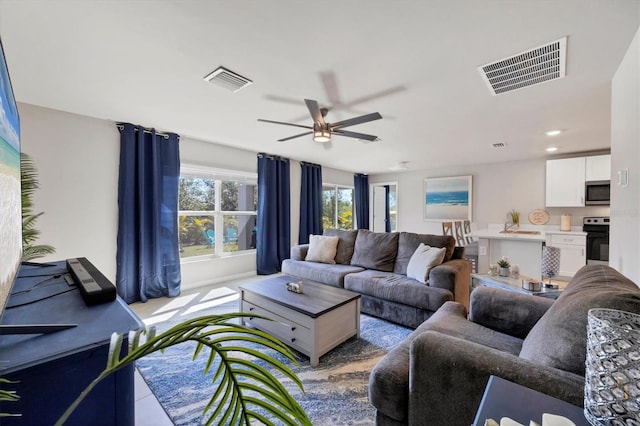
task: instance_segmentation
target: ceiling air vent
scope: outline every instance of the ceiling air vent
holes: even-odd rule
[[[223,67],[218,67],[218,68],[203,78],[206,81],[212,83],[231,91],[234,93],[253,83],[249,79],[231,71]]]
[[[491,93],[495,95],[523,88],[529,86],[560,78],[565,77],[566,51],[566,37],[560,39],[547,44],[493,63],[487,64],[478,68]]]

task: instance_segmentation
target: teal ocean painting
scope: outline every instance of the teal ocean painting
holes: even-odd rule
[[[434,178],[425,180],[424,220],[471,220],[472,176],[462,176],[460,177]]]
[[[20,134],[19,117],[15,100],[13,93],[3,50],[0,43],[0,191],[2,198],[0,205],[0,242],[0,290],[0,312],[1,312],[20,262],[22,249],[21,189],[20,178]]]

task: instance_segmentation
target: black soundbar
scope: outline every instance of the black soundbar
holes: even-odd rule
[[[90,306],[110,302],[116,299],[116,287],[90,262],[85,258],[74,258],[66,260],[68,270],[72,275],[86,305]]]

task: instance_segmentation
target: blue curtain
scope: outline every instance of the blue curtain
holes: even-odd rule
[[[155,130],[126,123],[117,125],[120,131],[120,157],[118,190],[119,218],[117,245],[117,266],[116,281],[118,293],[128,304],[138,301],[146,302],[150,298],[165,296],[173,297],[179,295],[181,279],[179,250],[178,215],[178,188],[180,172],[179,145],[179,136],[175,134],[156,134]]]
[[[368,175],[364,174],[354,174],[355,198],[357,229],[369,229],[369,192]]]
[[[389,184],[384,186],[385,190],[385,232],[391,232],[390,211],[390,205],[389,200],[390,192],[390,188]]]
[[[301,162],[302,175],[301,176],[300,215],[299,244],[307,244],[309,241],[309,234],[318,235],[322,234],[322,170],[320,165],[306,162]]]
[[[267,275],[276,273],[280,271],[282,261],[290,257],[290,248],[291,244],[290,235],[290,165],[288,159],[262,153],[258,155],[258,195],[257,218],[257,245],[256,249],[257,259],[257,273],[261,275]]]

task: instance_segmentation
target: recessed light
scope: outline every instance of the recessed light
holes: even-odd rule
[[[561,130],[553,130],[545,132],[546,135],[551,137],[559,135],[561,132]]]
[[[550,146],[552,147],[547,147],[546,150],[548,152],[554,152],[558,150],[558,148],[554,146]]]

